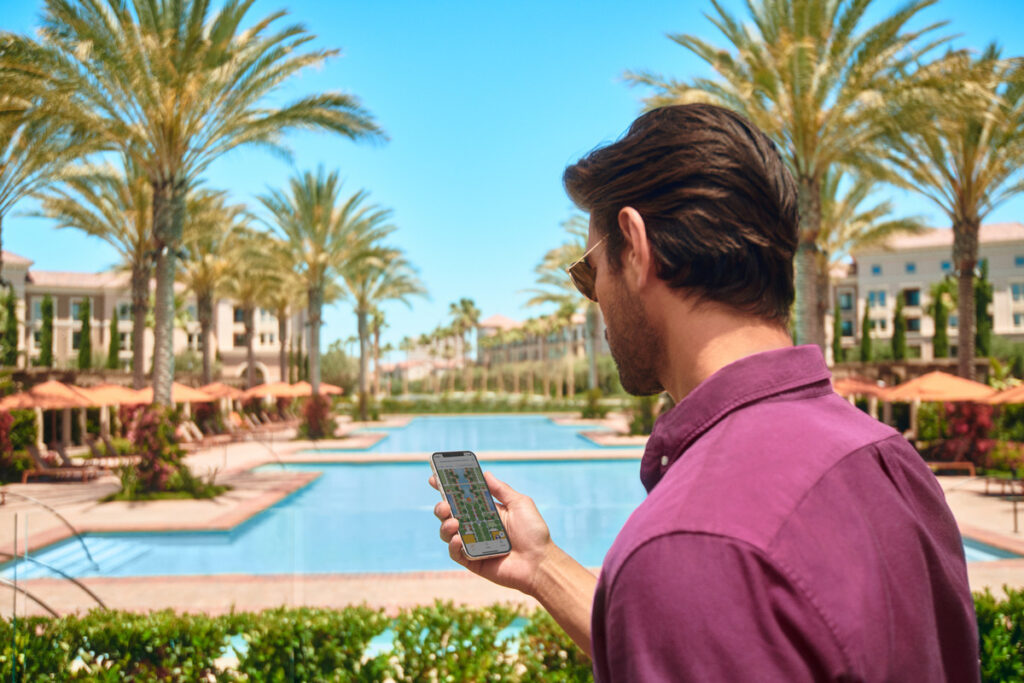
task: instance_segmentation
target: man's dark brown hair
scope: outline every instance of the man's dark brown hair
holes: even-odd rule
[[[632,207],[643,217],[656,262],[658,276],[674,288],[686,288],[702,300],[722,303],[742,311],[785,324],[794,298],[793,259],[797,245],[798,216],[796,186],[772,141],[744,118],[727,109],[702,103],[658,108],[639,117],[620,140],[594,150],[564,171],[563,182],[572,201],[590,213],[595,227],[604,238],[612,269],[620,268],[624,240],[616,219],[621,208]]]

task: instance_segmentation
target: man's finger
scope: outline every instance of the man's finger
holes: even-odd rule
[[[433,511],[436,517],[442,522],[451,517],[451,512],[450,505],[446,502],[443,501],[436,504]]]
[[[511,501],[523,496],[510,486],[497,478],[489,472],[485,472],[484,476],[492,495],[505,505],[509,505]]]
[[[460,536],[457,533],[449,542],[448,546],[451,559],[464,567],[468,567],[469,560],[465,555],[463,551],[462,541]]]
[[[451,518],[440,525],[440,537],[445,543],[449,543],[458,532],[459,524],[457,519]]]
[[[436,489],[436,490],[440,490],[439,487],[436,477],[432,474],[428,480],[429,485]]]

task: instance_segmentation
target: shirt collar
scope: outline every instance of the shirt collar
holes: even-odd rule
[[[658,419],[646,446],[641,465],[641,480],[649,493],[670,466],[704,433],[730,413],[748,404],[773,396],[806,388],[811,390],[811,396],[831,393],[830,374],[819,347],[814,344],[763,352],[742,358],[720,369],[706,379],[672,409]]]

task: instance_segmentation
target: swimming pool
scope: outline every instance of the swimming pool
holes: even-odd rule
[[[431,471],[426,461],[420,463],[326,464],[288,464],[288,470],[321,471],[322,475],[311,484],[233,530],[222,532],[124,533],[87,534],[83,536],[100,569],[93,566],[75,538],[41,549],[34,557],[75,577],[101,576],[116,577],[168,575],[265,574],[299,574],[420,571],[457,569],[438,537],[438,522],[431,512],[440,495],[426,483]],[[633,460],[486,462],[484,467],[516,488],[530,493],[548,523],[554,539],[587,566],[599,566],[619,529],[645,494],[638,477],[639,461]],[[53,572],[29,562],[18,568],[18,579],[56,576]],[[6,567],[2,575],[10,579],[11,567]]]
[[[498,451],[553,451],[595,449],[603,448],[593,441],[581,435],[580,431],[608,431],[602,426],[585,427],[560,425],[543,415],[500,415],[496,416],[434,416],[413,418],[405,427],[389,428],[364,428],[354,433],[386,431],[389,435],[365,451],[384,453],[428,453],[447,450]]]
[[[231,531],[146,533],[95,533],[82,536],[98,566],[93,565],[76,539],[69,539],[42,549],[31,557],[75,577],[247,574],[253,575],[423,571],[456,569],[438,537],[438,524],[431,511],[440,497],[426,482],[431,469],[424,463],[316,464],[287,465],[288,470],[323,472],[314,482]],[[550,528],[553,539],[586,566],[599,566],[621,526],[646,495],[638,478],[639,462],[635,459],[553,461],[484,461],[485,467],[517,489],[533,497]],[[1005,551],[965,538],[965,550],[969,563],[1018,557]],[[18,579],[58,576],[42,565],[20,562]],[[7,564],[0,575],[10,580],[14,568]]]

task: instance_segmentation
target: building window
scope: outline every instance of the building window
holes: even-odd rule
[[[854,330],[853,321],[847,320],[843,320],[841,323],[841,337],[854,337]]]
[[[43,299],[42,297],[32,297],[31,314],[31,318],[34,320],[42,320],[42,315],[41,306]]]
[[[1017,302],[1024,301],[1024,283],[1011,283],[1011,289],[1012,301]]]
[[[41,342],[41,331],[37,331],[39,330],[33,332],[32,336],[34,348],[40,348]]]
[[[852,293],[848,292],[841,292],[838,298],[840,309],[844,311],[853,310],[853,297]]]
[[[199,350],[199,339],[200,335],[197,333],[187,333],[187,347],[192,350]]]
[[[119,335],[120,350],[128,350],[131,346],[130,333],[126,332],[120,332]]]
[[[72,350],[78,350],[80,347],[81,335],[81,331],[74,331],[72,335]]]
[[[245,313],[244,309],[239,307],[235,307],[233,319],[235,323],[245,323]]]
[[[268,340],[267,344],[273,345],[275,342],[275,334],[270,332],[267,336]]]
[[[1016,255],[1015,258],[1014,263],[1015,267],[1024,267],[1024,255]]]
[[[882,274],[882,268],[880,264],[873,264],[871,267],[871,273],[874,277]]]
[[[908,274],[916,274],[916,262],[905,262],[905,272]]]
[[[118,306],[118,314],[119,320],[128,320],[132,318],[132,308],[131,303],[119,303]]]
[[[886,290],[874,290],[868,292],[868,302],[870,307],[886,307]]]
[[[949,317],[949,328],[958,328],[958,315],[952,313]]]
[[[235,348],[242,348],[246,347],[246,335],[243,333],[235,333],[233,339],[233,344]]]
[[[903,291],[904,305],[909,306],[920,306],[920,295],[921,291],[919,288],[907,289]]]
[[[72,300],[71,307],[72,319],[77,320],[80,318],[81,307],[84,302],[89,299],[80,299],[78,300]],[[90,314],[93,318],[92,311],[90,307]],[[77,349],[77,346],[73,347]]]
[[[885,332],[887,331],[887,319],[883,318],[879,319],[871,319],[871,329],[876,331]]]
[[[942,261],[940,266],[942,273],[949,273],[952,269],[952,265],[950,261]]]
[[[907,327],[908,332],[921,332],[921,318],[917,317],[916,317],[906,319]]]
[[[1013,327],[1024,327],[1024,314],[1020,313],[1013,313]]]

